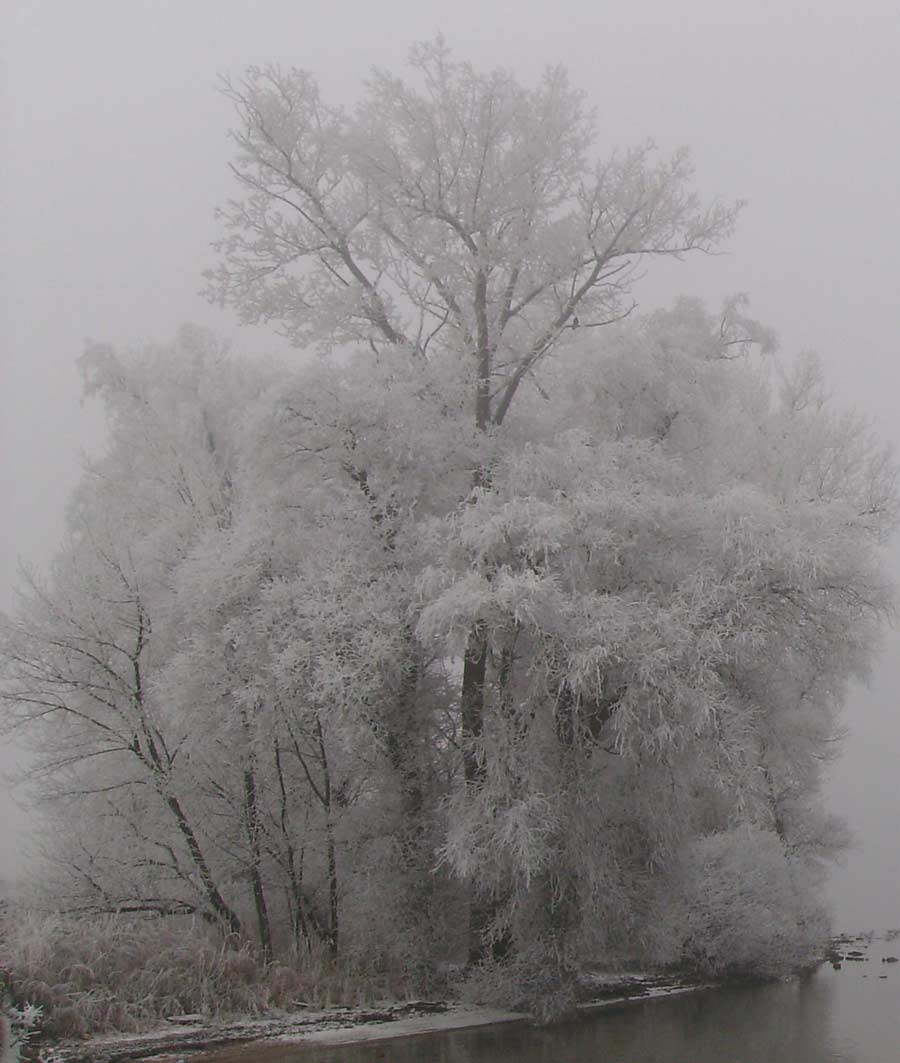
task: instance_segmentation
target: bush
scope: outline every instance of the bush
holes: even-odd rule
[[[775,832],[746,827],[707,835],[695,841],[687,852],[681,877],[681,920],[684,960],[702,974],[716,976],[785,977],[814,963],[828,934],[828,920],[810,876],[810,870],[798,859],[790,857]]]
[[[487,960],[468,972],[460,988],[460,996],[466,1003],[487,1005],[530,1014],[537,1022],[547,1024],[573,1015],[577,1004],[577,982],[575,969],[562,962],[548,942],[538,940],[520,950],[511,958],[501,961]]]

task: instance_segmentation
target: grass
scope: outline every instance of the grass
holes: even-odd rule
[[[8,912],[0,935],[3,957],[0,980],[8,982],[17,1003],[39,1005],[43,1010],[42,1034],[51,1038],[77,1037],[114,1031],[135,1032],[152,1028],[171,1015],[200,1013],[207,1017],[256,1016],[306,1005],[360,1004],[391,992],[387,975],[332,961],[322,952],[265,963],[254,946],[188,918],[133,919],[121,916],[75,917],[21,910]]]

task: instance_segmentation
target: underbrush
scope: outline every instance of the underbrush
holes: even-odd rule
[[[829,919],[815,876],[820,870],[788,853],[781,839],[772,831],[744,828],[700,837],[690,847],[681,895],[682,908],[680,923],[684,935],[679,958],[703,977],[736,977],[768,980],[788,977],[815,964],[830,933]]]
[[[460,987],[460,997],[466,1003],[484,1005],[530,1014],[539,1023],[546,1024],[569,1017],[574,1013],[577,1003],[576,969],[554,961],[552,952],[537,942],[517,953],[513,958],[502,961],[487,960],[468,972]]]
[[[208,1017],[256,1016],[302,1006],[355,1005],[385,994],[385,975],[333,961],[322,949],[266,963],[254,946],[189,918],[135,919],[121,916],[73,917],[20,911],[8,914],[2,934],[3,955],[0,982],[5,982],[14,1004],[41,1008],[41,1034],[54,1039],[112,1032],[137,1032],[154,1027],[168,1016],[198,1013]]]

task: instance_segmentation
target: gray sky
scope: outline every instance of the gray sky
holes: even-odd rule
[[[401,69],[409,44],[442,31],[458,54],[480,66],[507,65],[529,80],[548,63],[563,62],[597,108],[604,150],[654,138],[664,150],[691,145],[703,194],[750,200],[728,256],[655,270],[642,292],[649,303],[687,292],[717,302],[732,291],[749,291],[754,314],[779,329],[783,358],[810,346],[822,354],[836,396],[873,413],[884,435],[900,444],[898,401],[900,326],[900,136],[900,15],[895,1],[703,0],[559,0],[530,12],[517,0],[345,0],[333,4],[296,0],[7,0],[0,5],[0,160],[4,255],[0,256],[0,497],[5,501],[0,543],[0,607],[8,606],[18,555],[43,565],[61,536],[63,505],[77,475],[79,450],[101,438],[96,411],[81,408],[74,362],[86,337],[124,342],[170,337],[182,320],[198,321],[258,346],[265,338],[238,334],[232,316],[209,307],[196,294],[216,231],[212,207],[229,193],[228,105],[214,90],[216,73],[272,61],[316,71],[328,97],[350,104],[371,64]],[[900,923],[897,768],[900,757],[897,633],[891,632],[871,687],[855,691],[846,717],[851,734],[843,761],[833,774],[830,799],[859,832],[861,847],[834,878],[833,895],[842,925]],[[16,860],[13,797],[0,791],[0,874]],[[900,546],[891,561],[900,575]]]

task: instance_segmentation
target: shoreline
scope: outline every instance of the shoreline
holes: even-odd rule
[[[151,1059],[156,1063],[228,1063],[245,1059],[247,1049],[293,1045],[330,1046],[370,1043],[489,1026],[537,1023],[531,1014],[456,1001],[419,999],[404,1002],[388,1001],[357,1007],[306,1008],[262,1017],[214,1021],[203,1015],[170,1016],[162,1026],[145,1032],[101,1035],[79,1041],[69,1040],[47,1044],[58,1063],[134,1063]],[[637,972],[594,972],[580,977],[580,1002],[564,1021],[574,1021],[617,1008],[718,988],[732,983],[728,980],[695,980],[686,975]],[[830,939],[815,967],[828,963],[840,970],[841,961],[862,960],[872,940],[892,941],[900,937],[900,929],[884,933],[840,934]],[[892,956],[884,962],[899,962]]]
[[[154,1063],[179,1063],[194,1059],[201,1063],[210,1055],[227,1052],[236,1057],[253,1046],[318,1045],[325,1047],[369,1043],[480,1027],[534,1023],[533,1017],[526,1013],[479,1005],[468,1005],[457,1002],[420,1000],[379,1006],[297,1011],[282,1016],[211,1023],[201,1017],[181,1016],[170,1019],[168,1025],[144,1033],[103,1035],[79,1042],[67,1041],[54,1045],[60,1063],[132,1063],[153,1058]],[[599,976],[592,980],[595,994],[580,1002],[567,1021],[574,1021],[603,1011],[714,988],[714,983],[636,975]]]

